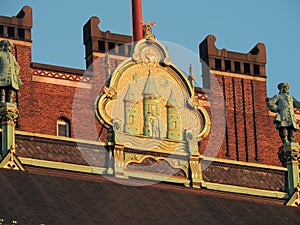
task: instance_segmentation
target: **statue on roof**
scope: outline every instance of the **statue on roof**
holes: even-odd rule
[[[143,35],[145,39],[154,40],[156,40],[156,38],[153,34],[152,31],[152,27],[150,26],[155,26],[156,24],[156,22],[155,21],[151,22],[147,21],[147,22],[142,21],[143,29]]]
[[[279,130],[279,135],[284,145],[287,145],[293,142],[296,132],[300,129],[296,119],[294,111],[294,107],[296,108],[300,108],[300,102],[290,95],[289,94],[290,83],[280,83],[278,85],[279,93],[272,98],[267,100],[267,105],[270,110],[277,113],[273,120],[276,125],[276,129]]]
[[[13,43],[9,40],[4,40],[0,41],[0,103],[4,103],[6,102],[13,103],[14,95],[15,97],[15,92],[19,90],[19,87],[23,84],[18,75],[19,75],[20,67],[13,54],[12,53],[12,49]]]

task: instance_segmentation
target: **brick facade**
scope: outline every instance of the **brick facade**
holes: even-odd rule
[[[24,84],[17,96],[17,100],[20,114],[17,130],[53,135],[57,135],[57,120],[62,117],[70,121],[71,137],[83,139],[105,141],[107,132],[94,117],[94,104],[95,98],[106,82],[105,52],[115,48],[115,56],[110,56],[109,63],[111,72],[124,58],[130,54],[130,45],[124,45],[133,41],[131,36],[115,34],[108,32],[102,32],[98,27],[100,20],[96,17],[92,17],[83,28],[87,71],[69,68],[33,63],[31,57],[31,32],[32,24],[31,11],[30,7],[24,7],[16,17],[19,22],[15,23],[16,19],[0,16],[0,24],[5,32],[0,33],[0,39],[9,38],[15,43],[14,53],[21,67],[20,76]],[[200,44],[200,58],[209,66],[209,70],[203,70],[203,89],[211,93],[216,83],[212,82],[212,78],[216,80],[223,95],[217,98],[209,94],[205,102],[210,102],[210,108],[207,104],[205,107],[210,114],[224,110],[222,104],[218,104],[220,97],[224,98],[226,107],[224,120],[226,125],[222,124],[222,120],[212,121],[214,129],[220,128],[224,129],[224,137],[222,132],[215,135],[210,135],[199,144],[200,154],[208,154],[206,147],[218,140],[222,143],[217,157],[248,162],[255,162],[274,165],[280,165],[277,156],[277,146],[281,145],[280,139],[272,121],[273,117],[266,106],[265,102],[267,97],[266,86],[266,53],[265,46],[259,42],[248,54],[232,52],[217,49],[214,45],[216,38],[210,35]],[[7,35],[7,27],[21,28],[25,30],[24,37],[11,36]],[[300,139],[299,132],[295,141]],[[86,72],[91,70],[93,64],[93,72]],[[203,90],[198,88],[198,94]]]
[[[265,69],[266,59],[266,53],[265,46],[261,43],[257,44],[248,54],[227,51],[226,49],[218,50],[214,44],[216,39],[213,35],[209,35],[200,45],[200,55],[203,64],[208,66],[209,70],[203,69],[203,78],[204,88],[212,89],[216,88],[212,84],[214,79],[217,79],[224,96],[224,102],[226,109],[226,129],[224,142],[219,152],[218,157],[248,162],[255,162],[276,165],[280,165],[277,156],[277,146],[281,146],[281,141],[273,123],[273,117],[266,105],[267,94],[266,83],[266,73]],[[296,138],[299,138],[299,134]]]

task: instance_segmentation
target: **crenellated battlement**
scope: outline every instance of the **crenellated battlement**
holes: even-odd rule
[[[265,162],[270,159],[266,149],[272,149],[273,140],[278,140],[274,134],[272,124],[265,101],[267,97],[266,84],[266,46],[262,43],[256,44],[248,53],[244,53],[229,51],[225,49],[219,49],[215,46],[216,38],[212,35],[208,35],[201,43],[199,47],[202,64],[203,88],[213,91],[221,90],[223,94],[226,111],[226,123],[225,140],[219,152],[220,157],[226,157],[234,160],[250,162]],[[213,110],[213,103],[210,110]]]
[[[31,38],[32,18],[32,11],[31,7],[27,6],[24,6],[16,16],[9,17],[1,16],[0,17],[0,37],[5,38],[17,40],[27,41],[31,42]]]
[[[243,53],[228,51],[225,49],[221,49],[216,48],[215,44],[216,40],[215,36],[209,34],[202,42],[199,47],[200,49],[200,57],[212,70],[216,70],[243,74],[256,76],[260,76],[265,77],[266,75],[265,65],[266,63],[266,49],[264,43],[259,43],[252,48],[248,53]]]
[[[93,53],[105,53],[110,51],[110,54],[115,54],[121,56],[129,56],[131,51],[130,46],[125,44],[132,42],[132,36],[112,33],[109,31],[102,32],[99,28],[100,20],[98,17],[92,16],[88,22],[84,25],[83,30],[85,50],[86,56],[85,55],[87,68],[93,61]]]

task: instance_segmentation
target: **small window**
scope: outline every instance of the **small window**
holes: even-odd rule
[[[255,76],[256,75],[260,75],[260,69],[259,65],[255,64],[254,65],[253,67],[254,71]]]
[[[231,71],[231,61],[229,60],[225,60],[225,70],[227,71]]]
[[[248,63],[244,63],[244,73],[246,74],[250,74],[250,64]]]
[[[18,33],[19,39],[24,39],[25,37],[25,33],[24,29],[20,28],[18,28]]]
[[[4,36],[4,28],[1,24],[0,27],[0,36]]]
[[[108,48],[109,46],[109,51],[111,51],[111,54],[114,54],[115,50],[114,52],[115,47],[115,43],[111,42],[109,42]]]
[[[124,56],[125,56],[125,45],[121,44],[118,45],[119,55]]]
[[[70,124],[68,120],[63,118],[61,118],[57,120],[57,136],[61,136],[70,137]]]
[[[8,27],[8,31],[7,29],[8,33],[7,32],[8,37],[14,37],[15,36],[14,31],[14,27]]]
[[[100,52],[104,53],[105,51],[105,41],[99,40],[98,43],[98,48],[99,52]]]
[[[237,73],[241,72],[240,62],[235,61],[234,64],[236,74]]]
[[[132,45],[130,44],[126,46],[128,46],[128,54],[126,55],[131,55],[132,47]]]
[[[221,70],[222,69],[221,60],[222,59],[215,59],[215,69],[220,69]]]

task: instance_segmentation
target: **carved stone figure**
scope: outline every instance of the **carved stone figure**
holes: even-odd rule
[[[23,85],[18,75],[20,70],[20,69],[19,65],[14,56],[11,49],[13,45],[11,41],[7,40],[4,40],[0,41],[0,102],[3,103],[8,102],[12,103],[14,98],[15,92],[18,91],[20,86]]]
[[[157,38],[153,35],[151,26],[155,26],[156,24],[156,22],[155,21],[151,22],[147,21],[148,22],[141,21],[141,22],[143,25],[143,35],[145,39],[155,40]]]
[[[113,129],[116,131],[121,131],[121,122],[118,118],[117,120],[113,120]]]
[[[151,129],[151,137],[154,138],[160,138],[160,133],[159,122],[157,118],[152,118],[150,119]]]
[[[298,101],[293,97],[289,95],[289,91],[290,85],[289,83],[280,83],[279,85],[278,83],[279,94],[276,95],[272,98],[267,100],[267,105],[270,109],[272,112],[276,112],[277,113],[275,117],[274,118],[274,122],[276,125],[276,129],[279,130],[279,135],[281,138],[284,145],[288,144],[294,141],[295,134],[298,129],[299,131],[299,127],[295,116],[294,109],[294,107],[299,108],[300,108],[300,102]]]

